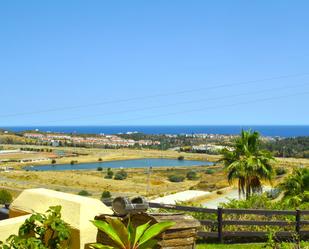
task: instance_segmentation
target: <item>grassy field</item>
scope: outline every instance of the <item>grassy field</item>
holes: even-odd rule
[[[198,249],[258,249],[267,248],[271,249],[273,247],[265,247],[266,244],[264,243],[250,243],[248,244],[199,244],[195,247]],[[292,249],[296,249],[295,244],[288,243],[284,243],[282,247],[277,247],[279,248]],[[309,247],[309,243],[307,242],[303,243],[301,243],[301,249],[308,249]]]
[[[266,244],[262,243],[256,243],[258,244],[251,243],[253,244],[198,244],[196,247],[196,249],[249,249],[247,248],[254,249],[261,249]]]

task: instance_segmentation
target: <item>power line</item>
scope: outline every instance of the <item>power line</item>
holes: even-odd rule
[[[188,113],[195,112],[201,112],[201,111],[217,109],[224,108],[232,107],[240,105],[248,104],[257,103],[263,102],[276,99],[279,99],[291,97],[303,95],[308,95],[309,93],[309,92],[302,92],[300,93],[299,93],[288,95],[273,97],[257,99],[252,101],[241,102],[229,104],[214,106],[207,107],[203,108],[187,110],[185,111],[175,112],[163,114],[148,116],[137,118],[128,119],[115,121],[117,123],[130,121],[137,120],[142,120],[152,118],[162,117]]]
[[[71,106],[54,108],[42,110],[26,112],[7,114],[0,115],[0,118],[6,118],[20,116],[32,115],[46,113],[62,111],[69,110],[78,109],[103,105],[117,103],[124,103],[132,101],[147,99],[151,98],[164,97],[169,96],[178,95],[205,90],[211,90],[229,87],[244,85],[248,85],[256,83],[282,79],[300,77],[309,75],[309,73],[298,73],[300,74],[295,74],[278,76],[267,78],[255,80],[245,81],[240,82],[223,84],[207,87],[192,89],[178,91],[167,93],[159,94],[144,96],[135,97],[123,99],[113,100],[87,104]]]
[[[196,103],[204,102],[206,101],[221,100],[229,98],[233,98],[237,97],[246,96],[254,94],[266,93],[270,91],[277,91],[291,89],[307,85],[307,83],[303,83],[299,84],[295,84],[292,86],[282,86],[275,88],[269,88],[257,91],[251,92],[247,92],[238,94],[222,96],[203,99],[186,101],[182,102],[178,102],[170,104],[160,105],[142,108],[122,110],[115,112],[111,112],[81,116],[63,119],[57,120],[46,121],[46,123],[52,123],[66,121],[76,120],[86,118],[99,116],[106,115],[111,115],[127,113],[140,111],[157,109],[180,105]]]

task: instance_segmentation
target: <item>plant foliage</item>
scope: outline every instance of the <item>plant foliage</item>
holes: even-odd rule
[[[70,237],[70,229],[68,224],[64,222],[61,218],[61,206],[53,206],[48,209],[46,214],[35,213],[28,218],[23,225],[19,228],[18,235],[12,235],[3,243],[2,241],[0,244],[0,249],[64,249],[68,248]]]
[[[91,248],[102,249],[146,249],[153,248],[158,243],[154,238],[175,224],[174,222],[169,222],[169,221],[157,223],[153,225],[150,225],[150,221],[144,224],[136,227],[133,227],[132,223],[129,221],[127,226],[124,225],[121,220],[117,218],[107,217],[105,221],[96,220],[92,222],[97,228],[108,235],[108,237],[115,243],[112,245],[105,245],[98,243],[93,244]]]
[[[274,175],[274,171],[271,162],[274,158],[269,152],[260,149],[260,136],[258,132],[245,131],[243,129],[240,137],[236,139],[232,150],[224,149],[222,151],[223,156],[222,160],[228,173],[228,181],[231,183],[236,180],[238,181],[239,196],[243,195],[249,198],[252,194],[262,192],[262,181],[271,181]]]

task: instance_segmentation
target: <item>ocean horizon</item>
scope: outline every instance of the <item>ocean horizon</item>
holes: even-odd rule
[[[292,137],[299,136],[309,136],[309,125],[138,125],[116,126],[94,126],[90,125],[88,126],[11,126],[1,127],[4,129],[16,132],[39,129],[39,131],[48,132],[73,133],[88,134],[115,134],[131,132],[139,132],[147,134],[202,134],[200,133],[229,135],[239,134],[242,129],[249,129],[258,131],[264,136]]]

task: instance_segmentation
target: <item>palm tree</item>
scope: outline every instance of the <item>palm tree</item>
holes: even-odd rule
[[[288,201],[291,205],[297,206],[303,202],[308,201],[309,195],[309,169],[305,168],[296,168],[298,169],[294,169],[292,174],[284,180],[285,181],[280,184],[281,189],[284,191],[284,199]]]
[[[262,192],[262,181],[267,181],[271,182],[274,172],[270,161],[274,160],[273,156],[269,152],[260,149],[260,136],[258,132],[251,132],[251,130],[247,131],[242,130],[240,137],[236,139],[233,145],[231,150],[225,149],[222,150],[223,158],[219,161],[223,162],[228,173],[228,180],[231,185],[235,180],[238,180],[238,187],[239,197],[244,196],[248,199],[252,194]]]

